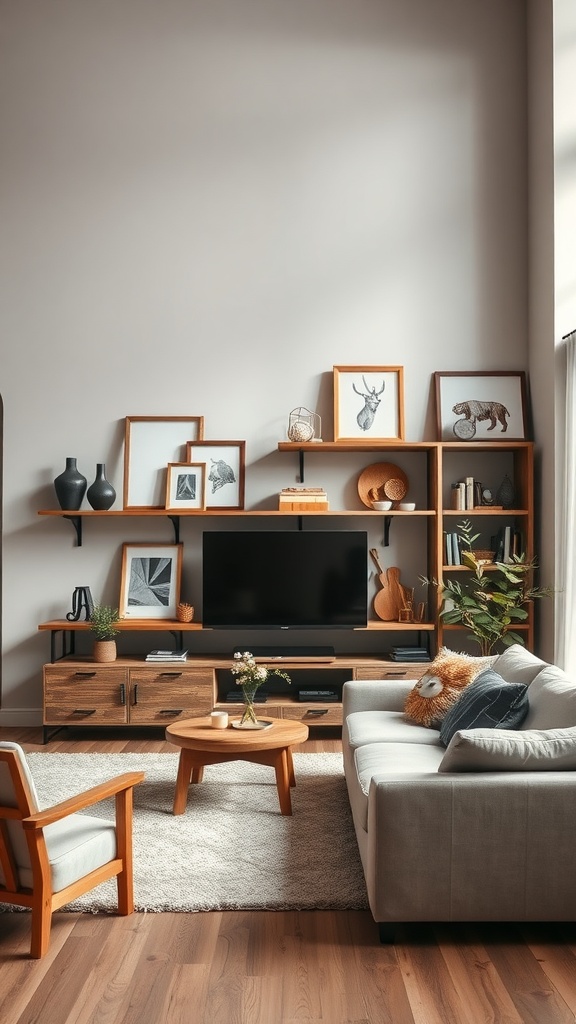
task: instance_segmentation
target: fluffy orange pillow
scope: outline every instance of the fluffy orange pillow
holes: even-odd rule
[[[489,665],[492,659],[488,658],[474,657],[452,651],[444,647],[439,652],[427,671],[416,684],[407,696],[404,708],[407,717],[421,725],[428,727],[441,722],[448,711],[459,698],[463,689],[471,682],[481,670]]]

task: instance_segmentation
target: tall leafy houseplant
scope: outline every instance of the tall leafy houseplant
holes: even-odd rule
[[[441,590],[444,602],[440,615],[445,623],[463,625],[470,629],[469,639],[478,644],[481,656],[489,656],[499,641],[504,647],[517,643],[524,645],[524,639],[521,634],[514,631],[514,625],[524,622],[528,617],[528,607],[532,601],[551,596],[552,589],[532,586],[533,573],[537,566],[535,559],[527,559],[524,554],[511,556],[510,563],[498,562],[494,563],[496,567],[486,571],[487,561],[475,556],[472,545],[479,535],[473,534],[470,522],[466,520],[457,525],[460,539],[462,563],[472,574],[464,581],[448,579],[443,582],[421,576],[422,583],[430,583]]]
[[[115,661],[117,655],[115,637],[119,631],[116,625],[120,618],[118,609],[104,605],[95,605],[90,617],[90,627],[95,639],[93,650],[94,661],[101,662]]]

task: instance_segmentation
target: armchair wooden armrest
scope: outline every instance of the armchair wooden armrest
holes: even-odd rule
[[[120,794],[131,789],[137,784],[141,783],[145,777],[145,772],[133,772],[123,774],[93,787],[53,806],[22,819],[22,825],[25,830],[37,830],[112,796]]]

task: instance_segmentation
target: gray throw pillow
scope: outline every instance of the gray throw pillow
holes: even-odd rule
[[[528,712],[528,687],[522,683],[509,683],[504,681],[500,675],[491,668],[487,668],[463,691],[462,695],[448,712],[441,725],[440,732],[440,741],[446,747],[455,733],[460,730],[485,728],[518,729]]]
[[[458,731],[450,741],[437,772],[546,771],[576,771],[576,728],[544,730],[519,730],[478,729]]]

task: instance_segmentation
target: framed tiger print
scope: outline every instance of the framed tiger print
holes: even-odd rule
[[[436,402],[437,436],[442,441],[479,442],[502,442],[528,439],[527,410],[527,390],[526,375],[524,371],[498,371],[494,372],[438,372],[434,373]]]

